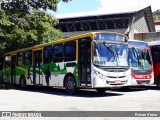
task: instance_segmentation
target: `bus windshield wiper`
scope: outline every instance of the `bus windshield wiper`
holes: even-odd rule
[[[145,61],[147,57],[147,53],[148,51],[145,47],[144,50],[144,59]]]
[[[141,66],[140,59],[140,58],[137,52],[133,46],[132,49],[134,55],[138,62],[138,66]]]
[[[143,52],[144,60],[142,57],[143,62],[142,65],[143,67],[141,68],[145,69],[145,62],[147,59],[147,53],[148,51],[145,47]]]
[[[114,52],[117,52],[113,50],[108,43],[104,41],[103,43],[106,48],[112,53],[113,53],[114,59],[115,60],[116,58],[117,67],[118,65],[117,55],[114,54],[118,54]]]
[[[106,48],[112,53],[114,54],[114,52],[112,48],[111,48],[109,44],[104,41],[103,43]]]
[[[120,45],[117,51],[116,49],[115,49],[118,60],[119,60],[119,54],[118,53],[123,44],[124,43],[120,43]]]

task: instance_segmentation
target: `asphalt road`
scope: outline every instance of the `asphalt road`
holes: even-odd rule
[[[26,90],[16,89],[0,89],[0,111],[160,111],[160,89],[159,89],[155,87],[148,87],[125,89],[117,89],[107,90],[105,94],[100,95],[94,90],[80,90],[80,91],[77,95],[71,96],[73,95],[68,95],[64,89],[53,89],[41,88],[38,87],[34,88],[30,88]],[[103,119],[106,120],[106,118]]]

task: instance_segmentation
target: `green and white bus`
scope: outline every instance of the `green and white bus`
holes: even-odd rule
[[[127,44],[128,38],[124,35],[119,33],[105,32],[92,32],[72,37],[64,39],[49,43],[44,44],[9,52],[5,54],[4,63],[4,81],[7,83],[19,85],[23,88],[27,85],[41,86],[58,87],[65,87],[68,93],[73,94],[79,89],[84,88],[95,88],[99,92],[105,92],[106,88],[115,87],[119,87],[126,86],[131,84],[130,80],[130,76],[131,70],[128,61],[128,42]]]

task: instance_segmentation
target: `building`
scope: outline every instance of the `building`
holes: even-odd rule
[[[160,32],[160,20],[156,20],[155,22],[155,26],[156,32]]]
[[[153,23],[155,24],[155,28],[156,32],[149,32],[143,33],[145,32],[141,33],[135,33],[134,35],[134,39],[136,39],[146,41],[151,41],[160,40],[160,20],[157,20]]]
[[[129,12],[111,13],[100,13],[80,14],[72,15],[74,14],[59,16],[57,14],[56,18],[59,20],[59,24],[56,27],[61,30],[64,33],[65,37],[69,37],[93,31],[109,31],[113,32],[126,33],[129,29],[129,27],[133,20],[133,22],[130,33],[129,35],[131,39],[134,39],[134,34],[137,33],[155,32],[155,28],[153,19],[152,14],[151,6],[146,7],[146,8],[135,11],[134,10]]]

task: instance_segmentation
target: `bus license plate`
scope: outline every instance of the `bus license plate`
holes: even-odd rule
[[[122,82],[120,80],[116,80],[115,83],[116,84],[120,84]]]
[[[146,82],[142,82],[142,85],[146,85]]]

